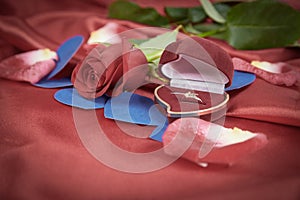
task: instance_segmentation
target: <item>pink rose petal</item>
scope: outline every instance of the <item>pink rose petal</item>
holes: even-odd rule
[[[163,141],[165,152],[170,155],[177,156],[188,146],[189,146],[182,156],[182,157],[202,166],[205,166],[210,163],[226,165],[230,165],[235,163],[240,159],[260,149],[267,144],[267,139],[265,135],[260,133],[252,133],[248,131],[243,131],[237,128],[231,129],[197,118],[179,118],[169,125],[163,137]]]
[[[0,62],[0,77],[12,80],[19,81],[24,81],[29,82],[33,84],[38,82],[46,75],[52,71],[55,67],[55,61],[52,59],[57,59],[56,52],[52,51],[48,49],[38,49],[40,50],[35,50],[15,55],[8,58]]]
[[[92,32],[91,33],[89,38],[87,42],[88,45],[96,44],[101,43],[105,43],[114,44],[119,43],[121,42],[121,38],[117,33],[121,32],[120,31],[120,25],[117,24],[112,22],[110,22],[108,23],[102,27]]]
[[[298,82],[300,82],[300,71],[295,70],[293,67],[287,64],[283,63],[278,63],[272,64],[273,68],[273,69],[264,70],[264,68],[259,68],[250,64],[250,63],[242,59],[238,58],[234,57],[236,58],[232,58],[233,66],[234,64],[234,69],[253,73],[268,82],[275,85],[283,85],[290,86],[294,85]]]

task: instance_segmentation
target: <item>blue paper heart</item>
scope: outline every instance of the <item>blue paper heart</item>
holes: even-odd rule
[[[227,87],[225,90],[225,91],[229,91],[237,89],[239,89],[248,85],[249,85],[255,81],[256,77],[256,75],[252,73],[245,72],[234,70],[234,73],[231,86]]]
[[[104,109],[104,117],[125,122],[133,123],[142,125],[146,125],[157,126],[149,137],[160,142],[161,138],[168,124],[168,118],[160,112],[152,100],[148,98],[134,93],[124,92],[118,96],[109,99],[106,103]]]
[[[139,124],[144,125],[159,125],[163,123],[166,117],[157,109],[153,101],[149,98],[143,96],[128,92],[124,92],[118,96],[109,99],[105,105],[104,110],[104,114],[106,118],[116,119],[121,121]]]
[[[78,50],[82,44],[84,40],[84,37],[79,35],[77,36],[72,37],[66,41],[57,49],[58,61],[57,61],[55,69],[50,72],[44,79],[48,79],[48,80],[52,78],[56,75],[62,70],[75,54]]]
[[[58,91],[54,94],[54,98],[59,102],[66,105],[79,108],[86,109],[96,109],[103,108],[108,97],[104,95],[104,96],[91,100],[92,99],[87,99],[79,95],[76,89],[74,88],[65,88],[67,89],[62,89]]]
[[[162,142],[162,137],[169,124],[167,118],[165,122],[166,123],[159,125],[161,126],[157,126],[157,127],[152,133],[149,137],[150,138],[157,141]]]
[[[71,82],[70,78],[64,78],[60,79],[56,79],[48,80],[43,79],[37,83],[33,85],[35,86],[43,88],[56,88],[72,86],[72,82]]]
[[[56,88],[70,86],[72,85],[70,78],[65,78],[53,80],[50,78],[52,78],[60,72],[67,64],[78,50],[82,44],[84,39],[83,36],[74,36],[63,43],[57,50],[58,60],[54,69],[47,75],[41,80],[37,83],[33,85],[44,88]]]

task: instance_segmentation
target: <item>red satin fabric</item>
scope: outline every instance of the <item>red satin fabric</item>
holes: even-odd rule
[[[212,167],[203,169],[185,160],[181,159],[164,169],[150,173],[140,174],[131,174],[113,170],[95,159],[83,146],[77,134],[73,119],[72,108],[57,102],[52,98],[57,89],[43,89],[34,87],[30,84],[0,79],[0,88],[0,199],[202,199],[298,199],[300,183],[299,178],[299,142],[300,110],[299,106],[300,92],[299,86],[287,87],[272,85],[260,79],[244,89],[231,92],[225,127],[236,127],[266,134],[270,143],[259,152],[249,155],[230,168],[222,168]],[[0,8],[0,36],[1,46],[0,51],[1,59],[20,52],[45,47],[55,50],[61,42],[73,35],[82,34],[87,40],[90,32],[99,28],[109,21],[114,21],[127,28],[143,27],[138,24],[118,20],[106,19],[107,7],[111,1],[89,0],[32,1],[16,1],[2,0]],[[97,114],[111,141],[122,148],[135,152],[146,152],[161,148],[161,144],[151,140],[134,138],[123,133],[114,122],[103,117],[103,110],[99,109]],[[251,60],[284,61],[296,66],[300,65],[300,50],[280,48],[256,51],[236,51],[221,41],[212,40],[224,47],[233,56]],[[190,6],[198,5],[198,1],[169,1],[165,0],[155,1],[138,0],[141,5],[154,6],[161,12],[164,5]],[[70,74],[74,66],[85,54],[85,50],[81,49],[72,62],[65,74]],[[290,1],[294,7],[300,9],[299,1]],[[151,133],[151,127],[145,127],[138,130]],[[148,96],[152,96],[152,91],[141,91]],[[124,125],[130,127],[130,123]]]

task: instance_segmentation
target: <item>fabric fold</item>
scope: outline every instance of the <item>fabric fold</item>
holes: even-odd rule
[[[14,16],[6,16],[8,17],[3,17],[0,21],[0,28],[1,26],[0,33],[1,37],[4,39],[17,47],[22,50],[25,51],[36,49],[46,48],[55,49],[56,45],[55,47],[56,42],[52,41],[51,38],[46,38],[39,34],[34,27],[30,26],[26,21]]]

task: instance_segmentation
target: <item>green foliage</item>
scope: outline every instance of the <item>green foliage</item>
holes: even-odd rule
[[[230,10],[227,17],[227,26],[228,30],[227,39],[228,43],[238,49],[260,49],[278,47],[286,46],[295,43],[300,37],[300,13],[285,4],[274,1],[266,0],[254,1],[256,2],[242,3],[237,5]]]
[[[168,24],[169,22],[167,18],[163,16],[160,15],[155,9],[151,8],[143,8],[136,4],[135,3],[123,0],[117,0],[110,5],[109,10],[109,17],[112,18],[126,20],[132,21],[144,24],[155,26],[164,26]]]
[[[156,26],[166,26],[167,24],[182,25],[185,33],[202,37],[215,37],[225,40],[236,49],[261,49],[279,47],[292,46],[296,44],[300,37],[300,12],[295,10],[286,4],[273,0],[261,0],[245,2],[234,2],[233,4],[221,3],[212,4],[209,0],[200,0],[203,6],[189,7],[165,7],[166,16],[162,16],[152,8],[142,8],[134,3],[122,0],[119,0],[111,4],[109,11],[109,17],[113,18],[130,20],[136,22]]]

